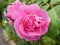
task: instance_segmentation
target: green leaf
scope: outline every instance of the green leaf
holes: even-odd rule
[[[60,3],[60,0],[51,0],[50,4],[54,5],[55,4]]]
[[[36,3],[36,4],[40,5],[42,1],[43,0],[37,0]]]
[[[9,3],[11,3],[15,1],[16,0],[9,0]]]
[[[60,18],[60,5],[58,5],[54,7],[54,9],[58,17]]]
[[[0,0],[0,11],[3,11],[6,7],[8,5],[8,1],[6,0]]]
[[[47,36],[51,37],[52,39],[56,38],[59,34],[59,29],[52,26],[50,26],[48,31]]]
[[[27,5],[28,3],[28,5],[31,4],[31,1],[28,1]]]
[[[36,0],[31,0],[32,3],[35,3]]]
[[[58,15],[53,7],[52,9],[48,11],[48,14],[51,20],[52,26],[56,27],[57,29],[60,25],[60,20],[57,15]]]
[[[50,0],[41,0],[45,3],[46,3]]]
[[[43,36],[42,39],[42,45],[56,45],[56,41],[52,39],[47,36]]]
[[[49,8],[49,4],[47,4],[41,7],[45,10],[47,10]]]
[[[24,3],[26,3],[26,0],[23,0]]]
[[[50,27],[49,25],[49,30],[47,34],[49,36],[53,38],[54,38],[59,35],[60,22],[60,20],[57,15],[57,13],[56,13],[54,8],[52,8],[52,9],[48,11],[49,16],[51,20]]]

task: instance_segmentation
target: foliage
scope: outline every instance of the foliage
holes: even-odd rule
[[[17,45],[60,45],[60,3],[59,5],[60,1],[60,0],[19,0],[21,1],[27,3],[25,4],[29,4],[36,3],[37,4],[42,8],[47,11],[50,18],[51,18],[51,22],[49,26],[49,29],[47,34],[43,36],[42,37],[41,39],[37,41],[27,42],[24,40],[22,40],[18,37],[13,28],[8,25],[8,23],[5,23],[6,20],[3,21],[3,25],[9,37],[9,39],[11,39],[15,41]],[[0,0],[0,13],[3,13],[2,12],[6,7],[8,4],[8,2],[11,3],[15,0]],[[3,14],[0,14],[1,15]],[[0,16],[0,17],[1,17],[2,16]]]

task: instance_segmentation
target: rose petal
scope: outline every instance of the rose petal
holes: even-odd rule
[[[13,22],[14,21],[9,20],[9,25],[12,26]]]
[[[36,4],[31,4],[28,8],[27,12],[31,14],[34,13],[35,13],[40,9],[38,5]]]
[[[40,35],[39,37],[37,36],[35,37],[30,37],[32,38],[28,37],[24,38],[26,41],[30,41],[35,40],[33,41],[40,39]]]
[[[41,9],[35,14],[39,16],[39,17],[43,17],[43,21],[45,22],[45,25],[43,25],[42,29],[42,33],[41,31],[42,35],[44,34],[48,31],[48,27],[50,22],[50,19],[47,13],[47,12],[42,9]]]

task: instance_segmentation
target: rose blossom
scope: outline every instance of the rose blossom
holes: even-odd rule
[[[20,11],[19,16],[19,17],[15,20],[14,25],[15,30],[17,34],[21,39],[25,39],[27,41],[31,41],[40,39],[42,35],[43,35],[48,31],[48,27],[50,22],[50,19],[47,13],[45,13],[47,12],[40,8],[39,7],[37,4],[32,4],[30,5],[24,5],[19,8],[19,13]],[[16,14],[16,16],[17,16],[17,15]],[[15,17],[15,16],[14,15],[14,17]]]
[[[19,1],[20,0],[16,0],[16,1],[12,3],[12,4],[7,7],[7,15],[6,16],[9,22],[9,25],[12,25],[12,23],[15,19],[19,17],[20,12],[19,11],[19,7],[23,5],[24,5],[24,3]],[[17,16],[16,17],[16,15],[17,15]]]

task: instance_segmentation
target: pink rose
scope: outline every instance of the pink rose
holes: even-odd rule
[[[48,27],[50,22],[50,19],[47,13],[45,13],[47,12],[40,8],[39,7],[37,4],[32,4],[30,5],[24,5],[19,8],[19,13],[20,11],[19,16],[16,20],[15,19],[14,26],[15,30],[17,34],[21,39],[25,39],[27,41],[31,41],[40,39],[42,35],[43,35],[48,31]],[[13,18],[15,17],[14,15]],[[17,16],[17,15],[16,14],[16,16]]]
[[[6,16],[9,21],[9,24],[12,20],[12,22],[21,15],[18,14],[20,14],[19,10],[20,6],[25,5],[24,3],[19,1],[20,0],[16,0],[16,1],[12,3],[12,4],[7,7],[7,15]],[[11,24],[10,23],[10,25],[11,25]]]

